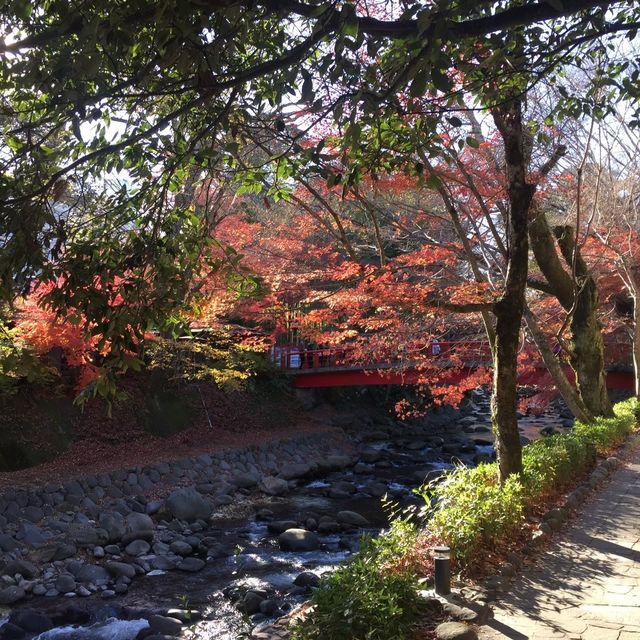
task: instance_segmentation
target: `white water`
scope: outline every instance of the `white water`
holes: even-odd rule
[[[312,489],[314,489],[327,488],[331,486],[330,483],[320,480],[315,480],[305,485],[305,488]]]
[[[40,634],[33,639],[36,640],[54,640],[62,635],[65,639],[81,640],[94,640],[97,638],[101,640],[133,640],[141,630],[149,626],[148,621],[143,619],[131,620],[121,620],[113,618],[109,618],[104,622],[97,623],[90,626],[82,627],[74,625],[65,626],[53,629]]]
[[[409,493],[412,491],[405,485],[400,483],[394,482],[390,482],[388,485],[389,490],[392,492],[399,493],[404,492]]]

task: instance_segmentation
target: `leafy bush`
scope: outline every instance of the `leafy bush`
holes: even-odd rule
[[[398,518],[387,533],[374,540],[365,540],[360,554],[323,580],[312,598],[313,611],[294,626],[293,640],[382,640],[406,638],[419,613],[418,582],[415,569],[420,564],[413,561],[412,550],[423,545],[425,540],[448,543],[459,566],[470,567],[486,556],[487,550],[497,551],[509,544],[520,530],[528,513],[547,496],[570,482],[593,465],[597,454],[604,454],[628,435],[636,426],[638,406],[635,398],[616,405],[614,418],[598,418],[591,424],[576,423],[572,433],[548,437],[526,446],[523,453],[524,477],[510,477],[503,485],[499,484],[496,463],[482,464],[475,468],[457,467],[441,483],[419,490],[428,505],[422,510],[429,519],[426,532],[419,532],[406,516]]]
[[[600,417],[595,419],[593,423],[585,424],[576,421],[573,432],[591,443],[596,449],[597,453],[601,455],[605,454],[613,447],[621,443],[633,430],[637,421],[638,403],[636,398],[631,398],[625,401],[618,403],[614,406],[614,417],[608,418]]]
[[[419,616],[421,600],[417,592],[420,587],[414,572],[397,570],[393,564],[402,549],[407,549],[417,536],[417,530],[405,521],[396,521],[390,530],[376,539],[364,538],[359,554],[322,581],[311,600],[313,609],[306,618],[295,624],[293,630],[293,640],[401,640],[409,635],[410,629]]]
[[[436,537],[450,545],[457,561],[467,566],[480,556],[483,548],[496,549],[511,538],[519,528],[528,512],[550,494],[556,492],[594,465],[597,455],[603,455],[620,443],[632,432],[637,423],[638,404],[636,398],[616,404],[613,418],[596,418],[592,424],[577,423],[571,433],[547,437],[527,445],[523,451],[523,478],[510,477],[501,487],[498,482],[496,463],[484,464],[474,468],[460,467],[448,474],[445,480],[434,487],[420,490],[428,504],[424,511],[432,516],[428,526]]]
[[[524,479],[526,494],[529,501],[537,500],[555,491],[572,480],[576,474],[589,467],[595,462],[596,452],[595,448],[589,440],[575,433],[571,433],[564,435],[553,435],[534,442],[523,449],[523,461]]]
[[[53,370],[45,365],[19,335],[18,330],[9,328],[0,321],[0,395],[9,395],[15,393],[20,383],[24,381],[38,384],[49,382],[54,376]]]
[[[445,480],[426,493],[425,497],[429,500],[425,515],[432,515],[428,526],[437,538],[447,542],[458,561],[467,563],[481,554],[482,549],[489,545],[495,545],[508,538],[521,526],[524,519],[523,485],[518,477],[511,477],[501,486],[498,481],[496,464],[482,464],[475,468],[459,467],[448,474]]]

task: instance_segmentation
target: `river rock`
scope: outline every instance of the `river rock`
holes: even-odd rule
[[[11,623],[6,623],[0,627],[0,640],[22,640],[26,636],[26,632],[20,627]]]
[[[13,576],[19,574],[29,580],[34,579],[38,573],[37,567],[32,563],[25,560],[17,559],[9,562],[4,568],[2,572],[5,575]]]
[[[260,602],[259,609],[260,613],[266,616],[270,617],[275,615],[279,608],[277,600],[271,599],[267,599]]]
[[[169,636],[175,636],[180,635],[182,628],[182,622],[175,618],[157,615],[152,615],[148,617],[149,629],[152,634],[159,634]]]
[[[125,551],[128,555],[137,557],[148,553],[150,549],[150,545],[147,541],[143,540],[135,540],[126,545]]]
[[[254,487],[258,484],[259,478],[253,473],[241,472],[237,472],[231,480],[232,485],[239,488],[250,488]]]
[[[206,519],[210,517],[212,512],[212,508],[208,501],[198,492],[192,487],[185,487],[177,490],[170,494],[166,501],[166,507],[170,511],[174,518],[190,522],[200,519]]]
[[[9,618],[9,622],[16,625],[25,631],[31,633],[38,634],[52,629],[54,625],[51,619],[43,613],[32,609],[22,609],[12,612]]]
[[[278,475],[285,480],[300,478],[304,477],[311,471],[311,467],[307,464],[303,463],[290,463],[292,464],[287,464],[282,467]]]
[[[302,587],[317,587],[320,582],[320,577],[316,574],[312,572],[306,571],[299,574],[294,580],[294,585]]]
[[[323,461],[324,465],[329,467],[330,469],[339,470],[343,469],[351,465],[352,461],[350,457],[351,456],[337,454],[333,455],[330,455]]]
[[[289,489],[288,482],[284,479],[271,476],[263,476],[260,482],[259,487],[264,493],[275,496],[285,494]]]
[[[278,542],[281,549],[285,551],[311,551],[319,548],[319,540],[317,535],[313,532],[302,529],[293,528],[285,531],[278,538]]]
[[[176,568],[177,560],[168,557],[163,555],[156,555],[150,559],[150,563],[151,567],[155,570],[162,571],[167,571],[172,570]]]
[[[135,577],[136,573],[135,568],[131,565],[126,563],[120,562],[113,561],[105,563],[106,568],[109,573],[115,577],[125,577],[131,579]]]
[[[30,546],[37,546],[45,543],[46,539],[39,527],[34,524],[28,523],[23,523],[20,527],[17,535],[24,543]]]
[[[81,547],[92,547],[98,545],[105,545],[108,541],[108,533],[104,529],[87,524],[74,524],[69,525],[67,532],[68,538],[74,543]]]
[[[371,448],[367,448],[361,452],[360,457],[362,461],[369,464],[374,463],[380,460],[382,456],[382,454],[379,450]]]
[[[474,628],[462,622],[445,622],[437,626],[435,630],[436,636],[439,640],[477,640],[478,636]]]
[[[289,529],[293,529],[299,524],[295,521],[285,520],[275,520],[267,523],[267,529],[270,533],[278,535],[284,532]]]
[[[104,567],[90,564],[84,564],[76,571],[72,571],[78,581],[84,583],[97,585],[106,584],[109,580],[109,572]]]
[[[178,563],[177,568],[182,571],[191,572],[197,572],[204,568],[206,562],[198,558],[192,557],[188,557],[183,559]]]
[[[112,543],[120,541],[126,532],[126,526],[124,516],[117,512],[108,512],[100,515],[99,518],[98,523],[101,528],[107,531],[108,537],[108,542]]]
[[[136,540],[144,540],[151,542],[153,538],[153,534],[154,524],[152,519],[147,514],[143,513],[134,512],[127,515],[125,520],[127,532],[122,538],[123,545]]]
[[[74,544],[68,543],[60,543],[55,549],[52,559],[54,561],[66,560],[67,559],[73,557],[77,554],[77,548]]]
[[[70,575],[66,574],[61,574],[56,580],[55,584],[55,588],[61,593],[67,593],[75,591],[76,587],[76,581],[74,577]]]
[[[252,615],[259,612],[261,603],[266,599],[262,595],[253,591],[247,591],[247,592],[241,602],[240,607],[242,611],[248,615]]]
[[[11,605],[15,603],[24,598],[26,594],[24,590],[18,586],[12,585],[0,590],[0,605]]]
[[[168,617],[177,619],[183,623],[192,623],[201,619],[202,615],[199,610],[193,609],[182,609],[174,608],[168,610],[166,614]]]
[[[336,499],[341,499],[350,497],[357,489],[355,484],[345,481],[340,481],[333,483],[329,491],[329,496]]]
[[[14,550],[19,546],[15,539],[11,535],[4,533],[0,533],[0,550],[4,552],[10,552]]]
[[[186,556],[190,555],[193,551],[193,547],[188,543],[181,540],[177,540],[170,544],[170,550],[174,553],[181,556]]]
[[[337,518],[338,522],[348,525],[356,527],[364,527],[371,526],[369,522],[366,518],[361,515],[357,513],[352,511],[345,510],[337,513]]]

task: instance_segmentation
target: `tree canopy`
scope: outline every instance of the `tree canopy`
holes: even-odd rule
[[[168,330],[179,322],[179,313],[201,290],[204,276],[226,270],[242,282],[244,275],[237,252],[211,236],[220,184],[269,202],[288,199],[312,214],[309,205],[296,196],[295,187],[301,184],[330,212],[328,227],[354,260],[342,220],[313,182],[358,198],[358,186],[388,174],[404,174],[441,194],[467,257],[470,250],[446,189],[432,166],[437,157],[455,165],[463,149],[480,147],[484,130],[474,113],[490,113],[501,145],[500,171],[504,177],[503,240],[493,242],[503,257],[501,286],[494,290],[494,300],[461,304],[460,309],[480,311],[494,351],[495,421],[498,428],[498,449],[515,454],[500,463],[502,477],[520,470],[515,391],[518,347],[529,265],[528,224],[536,217],[534,193],[563,152],[554,148],[533,167],[533,141],[549,139],[549,129],[566,116],[604,118],[621,99],[631,105],[630,127],[640,124],[640,66],[633,54],[640,24],[639,3],[593,0],[444,0],[299,1],[295,0],[125,0],[84,2],[5,0],[1,16],[0,181],[0,291],[7,302],[38,287],[39,302],[65,320],[82,321],[100,353],[126,369],[148,329]],[[556,98],[535,122],[527,118],[525,105],[534,88],[543,81],[554,88]],[[381,268],[386,260],[373,209],[366,213],[374,226]],[[597,335],[596,294],[589,301],[588,325]],[[586,80],[580,84],[566,81],[574,71]],[[598,343],[594,357],[602,370],[602,346]],[[476,268],[476,289],[486,284]]]

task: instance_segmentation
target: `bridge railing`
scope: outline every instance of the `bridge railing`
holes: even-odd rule
[[[356,367],[366,366],[361,363],[349,360],[355,350],[352,346],[306,349],[293,345],[272,347],[270,354],[271,360],[278,367],[284,370],[310,370],[351,366]],[[432,341],[424,347],[415,350],[421,357],[440,358],[451,358],[454,354],[465,362],[484,362],[491,359],[491,353],[488,343],[483,341]],[[384,363],[378,363],[378,366],[393,366],[414,359],[404,351],[399,350],[395,357],[391,355],[384,358]],[[375,363],[367,366],[376,367]]]

